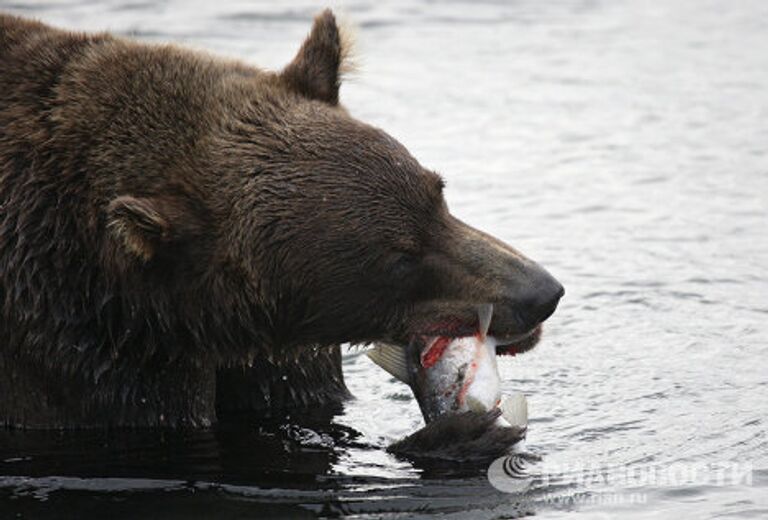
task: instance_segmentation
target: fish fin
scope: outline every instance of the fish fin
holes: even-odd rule
[[[366,354],[372,361],[397,379],[407,384],[410,384],[410,378],[406,356],[406,348],[388,344],[379,343],[372,349],[367,351]]]
[[[520,393],[516,393],[509,396],[505,396],[502,400],[500,407],[502,411],[502,417],[513,426],[522,427],[526,427],[528,423],[528,409],[526,397]]]

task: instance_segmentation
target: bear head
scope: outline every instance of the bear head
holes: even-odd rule
[[[119,195],[108,203],[108,225],[118,249],[109,254],[122,271],[159,285],[173,284],[182,296],[175,307],[188,323],[197,320],[227,332],[206,331],[205,335],[236,350],[238,342],[284,349],[349,342],[362,343],[382,340],[403,344],[418,335],[462,336],[474,333],[479,327],[478,306],[492,303],[494,311],[489,331],[503,347],[524,350],[536,343],[541,324],[555,309],[564,289],[547,271],[505,243],[471,227],[450,214],[444,198],[441,176],[419,164],[400,143],[381,130],[354,119],[339,103],[339,88],[349,48],[329,10],[318,16],[310,33],[294,60],[279,73],[264,73],[235,65],[237,80],[217,102],[227,108],[206,137],[205,158],[190,162],[199,180],[190,183],[189,174],[175,183],[185,188],[173,194]]]

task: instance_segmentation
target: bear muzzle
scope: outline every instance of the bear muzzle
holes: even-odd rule
[[[507,244],[450,216],[444,229],[436,241],[440,244],[428,260],[432,298],[415,304],[410,317],[406,336],[400,341],[406,343],[416,336],[462,337],[475,334],[481,324],[478,309],[491,304],[493,311],[487,334],[498,342],[497,352],[507,354],[523,352],[533,347],[541,336],[542,323],[553,314],[565,292],[563,287],[548,271]]]

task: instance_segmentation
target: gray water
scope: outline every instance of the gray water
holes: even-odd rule
[[[352,349],[343,360],[348,384],[357,398],[325,419],[295,418],[296,424],[255,425],[245,432],[201,432],[117,440],[102,434],[3,434],[0,441],[0,517],[43,517],[242,518],[319,513],[370,515],[447,513],[456,517],[493,518],[532,514],[542,518],[768,518],[768,346],[768,1],[596,1],[378,2],[363,0],[340,3],[335,7],[357,26],[359,72],[342,87],[342,100],[354,115],[387,130],[448,181],[447,199],[455,215],[506,240],[549,268],[567,287],[567,295],[546,329],[545,339],[531,354],[500,360],[505,392],[520,391],[529,397],[531,420],[527,445],[543,461],[525,467],[529,489],[511,494],[493,489],[483,471],[421,467],[385,454],[386,445],[421,427],[421,415],[409,391]],[[289,61],[322,5],[311,2],[194,1],[114,2],[0,2],[1,8],[72,28],[113,31],[151,41],[174,41],[277,69]]]

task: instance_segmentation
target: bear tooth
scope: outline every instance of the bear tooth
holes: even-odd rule
[[[489,329],[492,318],[493,312],[493,304],[483,304],[478,306],[478,314],[479,332],[481,340],[484,341],[486,336]]]

